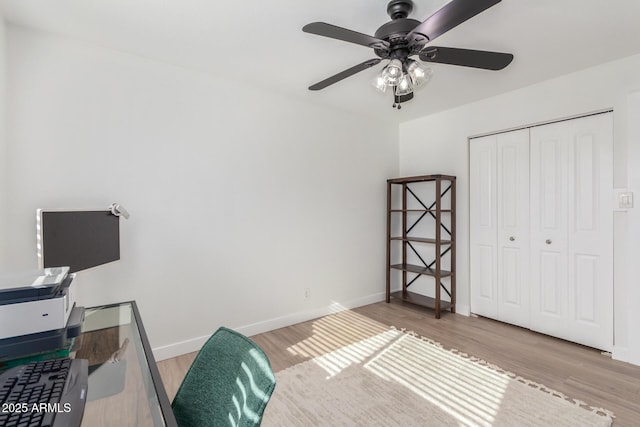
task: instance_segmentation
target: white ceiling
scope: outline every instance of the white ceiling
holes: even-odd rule
[[[8,22],[72,37],[185,67],[197,69],[250,86],[257,85],[311,102],[371,115],[375,118],[400,122],[440,111],[608,61],[640,53],[640,0],[505,0],[435,40],[432,45],[510,52],[516,55],[513,63],[504,70],[496,72],[437,64],[432,65],[434,76],[430,84],[399,111],[391,109],[391,94],[378,94],[368,83],[383,65],[374,67],[318,92],[307,91],[307,86],[375,56],[369,48],[304,33],[300,29],[309,22],[322,21],[372,35],[378,27],[389,20],[386,10],[387,0],[326,0],[322,1],[276,0],[215,1],[203,0],[0,0],[0,10]],[[423,21],[448,0],[413,0],[416,5],[410,17]]]

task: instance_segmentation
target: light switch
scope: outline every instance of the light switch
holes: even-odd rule
[[[632,208],[633,206],[633,193],[631,192],[621,192],[623,193],[619,193],[619,208]]]

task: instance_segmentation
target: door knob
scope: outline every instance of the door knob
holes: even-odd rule
[[[510,242],[511,241],[515,241],[515,237],[514,236],[510,236],[512,237],[509,237]]]
[[[548,239],[544,242],[548,245],[552,243],[553,242],[549,239]]]

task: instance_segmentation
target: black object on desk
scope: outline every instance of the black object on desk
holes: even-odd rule
[[[34,362],[8,370],[0,376],[0,425],[8,427],[25,425],[31,427],[44,426],[79,427],[82,420],[87,395],[88,377],[88,367],[87,360],[64,358],[53,360]]]

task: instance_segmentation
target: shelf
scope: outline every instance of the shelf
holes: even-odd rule
[[[389,266],[393,269],[395,269],[414,273],[431,276],[435,276],[435,269],[427,268],[427,267],[409,264],[396,264]],[[440,277],[447,277],[452,276],[452,272],[444,270],[440,270]]]
[[[387,241],[386,302],[390,302],[391,297],[417,305],[434,309],[436,318],[440,318],[442,310],[447,310],[455,314],[456,298],[456,246],[455,242],[456,210],[456,177],[446,175],[436,174],[392,179],[387,180]],[[433,276],[435,280],[426,280],[421,285],[427,285],[433,298],[420,294],[408,292],[408,287],[422,276]],[[396,288],[399,280],[403,291],[391,293],[392,286]],[[442,300],[442,291],[445,295],[451,302]],[[402,271],[402,274],[391,274],[391,270]],[[408,264],[408,259],[421,265]],[[452,271],[442,270],[443,265]],[[394,259],[402,263],[392,264]],[[419,224],[419,228],[413,229]]]
[[[389,211],[393,213],[410,212],[414,212],[418,213],[427,212],[431,212],[435,213],[438,211],[435,209],[393,209]],[[450,209],[441,209],[440,212],[443,213],[450,213],[453,211]]]
[[[391,293],[391,297],[407,302],[424,307],[435,309],[436,307],[436,301],[434,298],[407,291],[405,296],[401,291],[395,292]],[[451,308],[451,303],[448,301],[440,300],[440,310],[447,310]]]
[[[426,182],[440,180],[445,180],[455,182],[456,178],[455,176],[446,175],[440,174],[434,175],[428,175],[408,177],[387,179],[387,182],[394,184],[403,184],[419,182]]]
[[[390,240],[408,241],[413,242],[429,243],[434,244],[438,243],[437,239],[431,238],[407,237],[406,238],[400,237],[391,237]],[[439,243],[444,245],[448,245],[452,243],[450,240],[443,240],[441,239]]]

